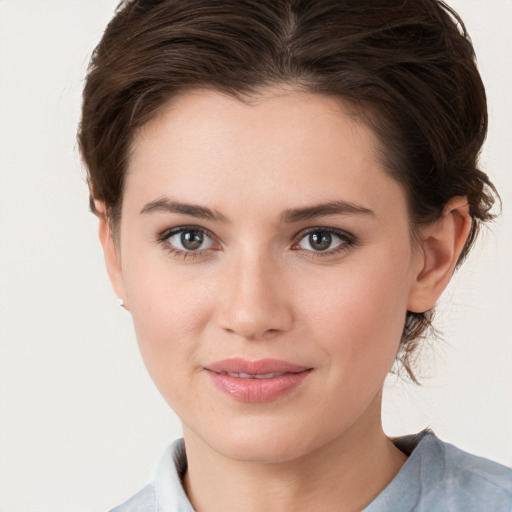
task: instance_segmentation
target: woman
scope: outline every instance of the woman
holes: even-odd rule
[[[380,416],[383,381],[397,357],[414,379],[411,357],[428,328],[435,303],[473,244],[480,224],[491,219],[495,188],[476,163],[487,129],[485,94],[462,21],[446,5],[432,0],[344,1],[156,1],[123,1],[93,56],[85,88],[79,143],[88,170],[92,210],[98,215],[107,268],[120,302],[132,315],[144,362],[161,393],[183,422],[184,441],[177,441],[162,459],[154,482],[116,510],[369,510],[508,510],[512,508],[512,472],[503,466],[469,455],[427,433],[392,441],[383,433]]]

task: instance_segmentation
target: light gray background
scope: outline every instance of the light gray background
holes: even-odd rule
[[[0,512],[44,512],[108,510],[142,487],[164,447],[181,433],[179,423],[155,390],[140,360],[129,315],[118,307],[104,271],[94,216],[87,211],[87,192],[75,145],[82,82],[88,57],[117,4],[115,0],[0,0]],[[426,377],[422,389],[391,380],[385,403],[385,424],[388,434],[412,432],[430,425],[442,438],[468,450],[511,465],[512,330],[509,322],[512,314],[512,181],[511,177],[512,5],[511,0],[459,0],[450,2],[461,13],[473,37],[489,97],[491,128],[482,163],[502,193],[504,205],[502,218],[487,235],[445,294],[440,319],[447,341],[426,352],[422,363]]]

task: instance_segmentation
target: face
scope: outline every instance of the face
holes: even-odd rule
[[[405,198],[401,186],[387,175],[376,157],[376,142],[370,130],[346,113],[335,99],[298,92],[266,90],[246,104],[217,92],[191,92],[177,100],[138,133],[127,173],[118,250],[119,269],[110,271],[117,291],[131,311],[143,359],[158,389],[183,422],[185,435],[198,439],[216,452],[238,460],[263,461],[291,460],[341,440],[351,432],[364,432],[380,427],[380,395],[384,380],[395,357],[421,262],[411,245]]]

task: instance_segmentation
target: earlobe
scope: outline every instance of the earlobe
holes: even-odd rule
[[[99,222],[99,226],[98,233],[103,250],[106,269],[115,292],[120,300],[122,300],[123,306],[128,310],[124,284],[124,282],[119,252],[115,240],[106,212],[105,204],[96,200],[95,205]]]
[[[448,284],[454,272],[457,262],[471,231],[472,220],[470,215],[468,203],[466,198],[457,196],[449,200],[446,204],[440,219],[421,229],[421,239],[418,254],[419,261],[409,297],[408,310],[413,312],[422,313],[433,308],[438,299]]]

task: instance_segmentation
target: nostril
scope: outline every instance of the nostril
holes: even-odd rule
[[[271,339],[276,336],[284,330],[275,328],[263,329],[265,328],[260,329],[255,325],[237,325],[239,326],[223,327],[223,328],[227,333],[231,335],[235,335],[247,340],[252,341],[263,341]]]

